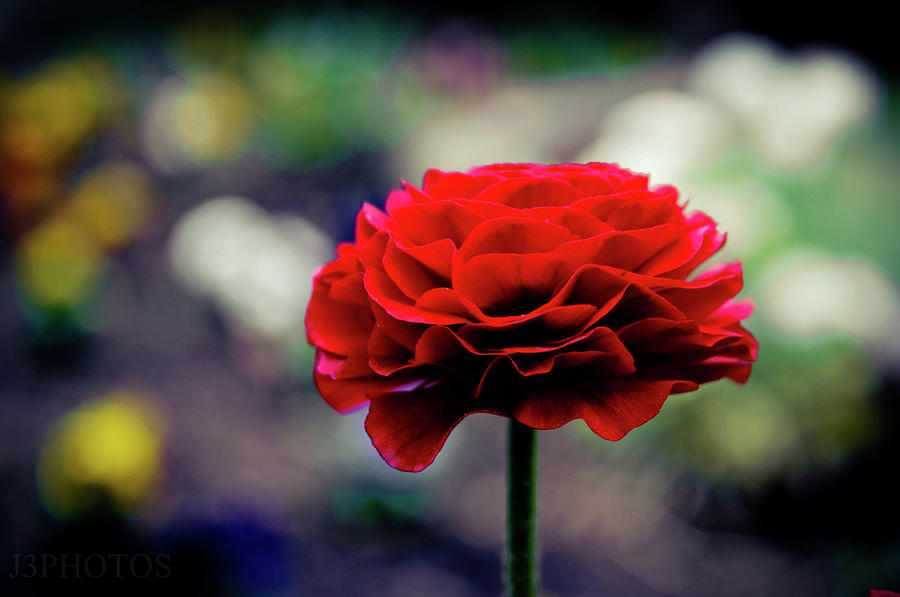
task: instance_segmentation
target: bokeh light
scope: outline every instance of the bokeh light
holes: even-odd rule
[[[95,291],[105,264],[104,255],[93,237],[82,228],[60,216],[45,221],[28,232],[17,247],[17,272],[24,294],[39,307],[51,310],[71,310],[83,305]]]
[[[105,396],[85,403],[68,412],[49,432],[38,464],[38,478],[42,500],[54,515],[63,518],[84,515],[99,507],[114,507],[128,513],[153,496],[162,471],[163,451],[163,424],[161,416],[147,399],[135,391],[117,390]]]
[[[235,324],[268,339],[286,342],[303,336],[302,320],[306,303],[311,293],[312,272],[333,253],[333,245],[328,236],[314,225],[297,216],[273,218],[246,199],[234,197],[207,200],[184,215],[174,230],[170,246],[170,254],[175,270],[183,280],[197,292],[210,297],[220,305]]]
[[[796,56],[787,55],[772,43],[762,38],[739,35],[718,40],[697,57],[691,76],[693,89],[719,101],[741,119],[750,143],[767,165],[778,169],[795,170],[809,168],[821,162],[844,132],[871,119],[879,103],[879,85],[868,69],[845,51],[809,50]]]
[[[834,257],[807,251],[798,251],[782,257],[772,265],[772,271],[765,281],[760,298],[761,312],[771,321],[771,325],[787,336],[808,339],[817,339],[827,334],[845,334],[859,339],[878,357],[895,366],[900,355],[900,295],[897,284],[876,267],[864,260]]]
[[[159,83],[150,101],[143,126],[143,135],[145,150],[155,166],[165,171],[175,172],[193,167],[226,162],[235,158],[247,147],[252,129],[253,118],[251,101],[241,81],[225,73],[210,72],[197,75],[189,80],[174,76]]]
[[[103,163],[92,170],[79,181],[65,207],[67,216],[76,221],[94,237],[98,245],[104,249],[114,249],[134,240],[151,213],[154,199],[151,180],[142,168],[136,164],[124,162]]]

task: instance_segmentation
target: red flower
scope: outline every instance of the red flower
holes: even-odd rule
[[[685,215],[674,187],[647,188],[648,178],[610,164],[563,165],[503,164],[475,168],[467,173],[428,171],[422,191],[408,184],[388,195],[385,213],[366,203],[358,215],[355,243],[340,245],[337,259],[318,270],[306,318],[308,338],[317,350],[314,378],[320,394],[341,413],[370,404],[365,427],[376,449],[393,468],[420,471],[431,463],[455,425],[472,412],[487,412],[514,418],[536,429],[551,429],[581,418],[601,437],[616,441],[657,414],[669,393],[695,390],[698,384],[725,377],[744,383],[756,358],[757,342],[738,322],[751,313],[752,303],[730,301],[743,286],[740,263],[714,267],[686,282],[687,277],[726,242],[713,220],[701,212]]]
[[[900,597],[900,593],[898,593],[888,590],[884,590],[870,589],[868,597]]]

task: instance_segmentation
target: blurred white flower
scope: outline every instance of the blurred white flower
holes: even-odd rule
[[[719,257],[726,260],[737,257],[746,258],[765,250],[789,235],[793,227],[791,213],[783,197],[761,180],[748,176],[743,176],[716,183],[687,183],[680,186],[683,198],[688,201],[688,211],[700,210],[712,216],[718,223],[721,230],[727,231],[728,240]]]
[[[208,72],[187,80],[178,76],[171,76],[159,82],[151,95],[141,123],[141,142],[149,161],[158,169],[169,174],[225,162],[236,157],[245,150],[252,132],[253,119],[251,98],[239,79],[224,73]]]
[[[766,164],[772,167],[789,170],[804,169],[815,165],[825,158],[837,139],[850,128],[864,123],[873,117],[878,105],[879,83],[869,69],[848,54],[835,50],[810,50],[795,56],[786,56],[767,39],[735,33],[716,41],[696,57],[690,76],[690,89],[719,102],[739,118],[750,143]]]
[[[733,139],[734,127],[730,116],[715,103],[704,98],[680,91],[658,90],[635,96],[613,107],[603,122],[598,138],[580,154],[578,161],[595,161],[614,162],[633,170],[651,173],[653,184],[680,184],[691,171],[713,160],[729,147]]]
[[[842,333],[858,338],[871,350],[876,360],[894,365],[900,364],[900,293],[895,282],[869,262],[851,258],[840,258],[814,252],[798,251],[789,254],[774,263],[765,277],[762,289],[758,294],[761,314],[768,319],[774,328],[785,335],[809,339],[832,333]]]
[[[556,128],[557,120],[550,105],[535,94],[520,88],[510,87],[498,91],[480,101],[467,102],[451,107],[415,129],[396,156],[396,167],[401,176],[409,180],[420,180],[425,171],[431,168],[464,171],[479,165],[501,162],[523,162],[546,163],[554,161],[553,152],[546,146]]]
[[[251,202],[237,197],[224,197],[209,200],[191,209],[177,223],[170,239],[169,248],[171,262],[178,277],[196,293],[212,298],[235,324],[271,340],[289,341],[302,336],[304,311],[311,292],[312,276],[318,266],[333,256],[333,244],[329,236],[313,224],[297,216],[272,216]]]

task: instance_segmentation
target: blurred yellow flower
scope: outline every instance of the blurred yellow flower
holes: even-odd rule
[[[118,247],[133,239],[147,218],[153,203],[150,178],[141,168],[133,164],[121,162],[111,162],[97,167],[80,181],[72,194],[70,202],[67,206],[68,213],[92,234],[100,246],[106,249]]]
[[[144,397],[133,391],[117,390],[107,395],[85,403],[72,410],[53,426],[44,445],[38,468],[38,484],[43,503],[53,513],[62,518],[82,513],[97,505],[99,500],[105,497],[119,510],[130,511],[152,496],[161,472],[163,455],[163,422],[161,416]]]
[[[26,234],[16,248],[16,264],[17,274],[24,294],[39,307],[47,309],[69,310],[80,306],[90,297],[105,266],[105,258],[93,237],[78,224],[65,217],[58,215],[45,220]]]

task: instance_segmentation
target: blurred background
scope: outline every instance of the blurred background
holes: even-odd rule
[[[827,14],[771,2],[670,4],[661,2],[610,11],[594,4],[522,8],[406,4],[289,7],[273,2],[131,6],[100,0],[69,2],[0,3],[0,582],[3,595],[225,595],[494,596],[502,594],[505,419],[476,414],[456,429],[432,468],[414,475],[384,465],[363,432],[364,411],[341,417],[311,387],[312,350],[305,344],[302,320],[313,273],[352,232],[354,214],[364,200],[379,205],[402,178],[418,184],[426,168],[459,169],[496,161],[613,161],[679,187],[691,207],[709,212],[730,235],[720,260],[742,259],[757,310],[747,325],[761,341],[760,360],[746,387],[722,381],[669,400],[658,417],[617,444],[600,440],[580,422],[541,435],[540,536],[545,596],[863,596],[869,587],[900,589],[900,199],[898,73],[890,24],[864,3]],[[45,566],[65,555],[126,554],[125,573]],[[22,578],[25,561],[38,562],[36,578]],[[163,554],[168,571],[143,563]]]

